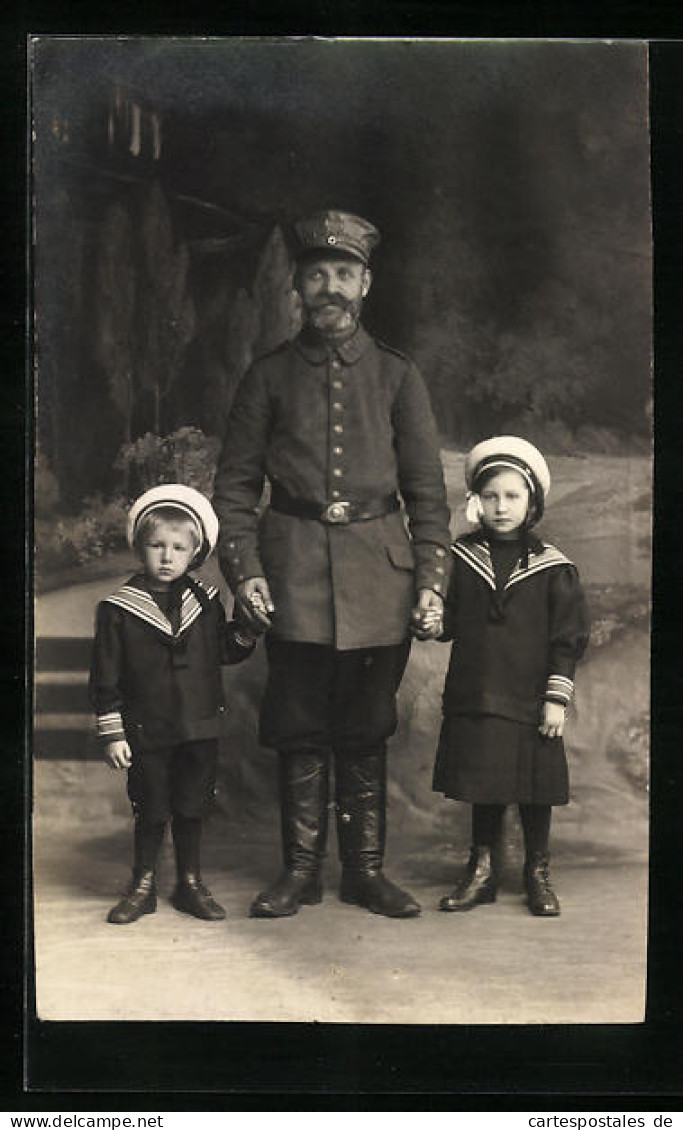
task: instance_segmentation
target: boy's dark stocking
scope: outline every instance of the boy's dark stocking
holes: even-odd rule
[[[134,829],[134,870],[136,874],[146,871],[155,871],[159,852],[163,839],[166,826],[164,822],[154,822],[136,817]]]
[[[155,870],[158,855],[166,824],[147,821],[136,815],[134,830],[134,863],[132,880],[124,896],[108,914],[108,922],[115,924],[129,924],[139,919],[142,915],[155,912],[157,903]]]
[[[559,901],[550,883],[548,846],[552,810],[550,805],[520,805],[520,813],[525,843],[524,883],[530,912],[537,916],[557,916],[561,913]]]
[[[439,909],[450,912],[468,910],[478,905],[495,902],[501,866],[502,834],[505,805],[474,805],[472,812],[472,845],[465,874],[453,891],[440,900]]]
[[[172,818],[172,831],[177,871],[177,883],[172,899],[175,908],[203,920],[216,921],[225,919],[225,910],[213,897],[201,880],[201,842],[202,822],[200,818],[191,818],[176,814]]]

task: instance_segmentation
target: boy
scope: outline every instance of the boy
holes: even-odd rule
[[[110,767],[128,770],[128,793],[134,812],[134,861],[132,881],[120,902],[109,911],[108,922],[127,925],[156,910],[156,862],[167,822],[171,821],[177,871],[173,903],[177,909],[204,920],[223,920],[225,913],[201,880],[200,851],[202,822],[213,796],[221,722],[225,709],[220,664],[241,662],[253,652],[256,630],[228,623],[215,586],[191,577],[188,570],[196,569],[215,548],[219,523],[209,501],[196,490],[180,484],[164,484],[146,492],[134,502],[128,517],[127,539],[142,561],[143,570],[99,604],[90,679],[90,696],[97,716],[96,729]]]

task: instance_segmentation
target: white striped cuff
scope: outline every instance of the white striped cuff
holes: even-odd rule
[[[559,702],[566,706],[571,702],[573,696],[574,684],[572,680],[566,677],[558,675],[550,675],[548,678],[545,696],[548,699]]]
[[[99,739],[108,742],[125,739],[125,733],[122,716],[119,711],[96,716],[96,734]]]

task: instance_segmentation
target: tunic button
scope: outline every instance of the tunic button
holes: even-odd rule
[[[333,427],[334,432],[338,434],[344,433],[343,432],[343,426],[340,424],[335,424]]]
[[[350,823],[351,819],[351,815],[349,813],[343,812],[341,815],[341,821],[344,823]]]
[[[436,581],[433,587],[435,591],[440,592],[440,591],[442,587],[441,582]]]
[[[331,495],[332,493],[332,497],[336,499],[340,497],[340,492],[337,490],[332,490]]]
[[[340,380],[333,380],[332,383],[332,387],[336,389],[342,389],[343,387],[343,382]]]
[[[445,557],[445,550],[442,548],[437,548],[435,552],[437,557],[441,557],[441,558]]]
[[[339,402],[334,402],[332,406],[335,411],[343,411],[343,405]]]
[[[436,566],[434,571],[438,574],[444,574],[445,570],[442,566]]]
[[[342,477],[343,473],[341,469],[337,468],[334,468],[332,472],[333,476],[338,477]]]
[[[337,455],[341,455],[343,452],[343,448],[340,446],[337,446],[333,447],[333,454]]]
[[[331,367],[336,370],[340,368],[340,361],[337,359],[333,359],[331,363]]]

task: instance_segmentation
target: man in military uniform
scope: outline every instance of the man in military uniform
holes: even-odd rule
[[[386,807],[386,742],[396,728],[396,694],[408,659],[410,625],[417,634],[424,610],[441,606],[447,583],[450,533],[438,438],[427,391],[411,360],[371,337],[359,323],[362,303],[371,285],[370,253],[381,237],[372,223],[344,212],[323,212],[294,225],[298,243],[295,282],[301,297],[305,324],[299,336],[254,364],[241,382],[228,421],[212,499],[221,521],[220,564],[232,589],[255,625],[270,627],[266,640],[269,671],[260,720],[261,743],[278,750],[284,874],[251,905],[252,916],[281,917],[322,899],[320,871],[326,845],[330,756],[334,760],[338,843],[342,866],[341,899],[390,917],[419,915],[420,906],[383,874]],[[271,488],[269,505],[259,520],[257,510],[266,478]]]

